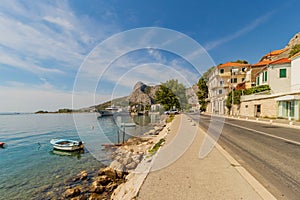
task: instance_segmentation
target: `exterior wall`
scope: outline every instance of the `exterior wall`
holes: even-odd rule
[[[229,65],[221,67],[216,67],[209,77],[209,81],[207,83],[208,88],[209,92],[209,100],[210,102],[207,107],[207,112],[224,115],[225,113],[226,115],[228,111],[226,107],[226,99],[228,94],[231,90],[231,88],[233,88],[244,81],[246,77],[247,70],[249,66],[247,65],[235,66],[235,65],[232,67]],[[230,81],[233,79],[236,78],[236,83]],[[232,69],[234,69],[234,73],[230,73]]]
[[[211,102],[208,102],[206,108],[206,112],[208,113],[212,113],[212,106]]]
[[[290,92],[291,90],[291,64],[289,63],[283,63],[285,64],[270,65],[268,68],[268,84],[270,87],[273,93],[277,94],[275,93]],[[286,72],[287,77],[285,78],[281,78],[279,77],[280,69],[284,69],[282,68],[286,68],[287,71]]]
[[[291,91],[300,91],[300,77],[299,79],[300,71],[300,56],[298,56],[293,59],[292,58],[291,65]]]
[[[251,75],[251,81],[250,79],[251,83],[249,84],[256,83],[256,77],[261,70],[267,66],[264,65],[262,66],[258,66],[254,67],[252,66],[250,71]]]
[[[223,79],[221,78],[219,74],[219,70],[216,68],[212,73],[207,84],[208,86],[209,92],[209,96],[210,102],[207,107],[207,112],[211,113],[220,114],[225,114],[225,105],[223,102],[226,97],[227,93],[227,91],[224,87],[225,84]]]
[[[240,114],[241,116],[252,117],[257,117],[255,116],[256,112],[255,109],[255,105],[261,105],[261,110],[260,117],[265,117],[276,118],[277,116],[277,103],[274,98],[270,98],[268,99],[264,99],[256,100],[241,102],[240,109]]]
[[[265,85],[269,84],[269,75],[268,71],[267,71],[263,70],[265,71],[260,72],[257,77],[259,77],[259,81],[257,85],[256,83],[257,86],[263,85]],[[265,80],[265,73],[267,73],[267,80]]]

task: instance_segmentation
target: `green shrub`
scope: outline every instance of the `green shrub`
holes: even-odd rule
[[[160,141],[153,146],[151,150],[147,151],[151,154],[149,155],[154,155],[162,144],[166,141],[165,140],[163,137],[161,140],[160,138]]]

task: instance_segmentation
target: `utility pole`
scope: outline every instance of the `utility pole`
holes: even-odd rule
[[[232,117],[234,114],[234,107],[233,109],[234,101],[234,89],[233,85],[234,81],[233,75],[235,75],[235,71],[239,72],[238,71],[238,69],[231,67],[231,86],[232,100],[231,98],[232,105],[231,103]]]
[[[233,67],[231,67],[231,95],[232,93],[231,99],[232,97],[231,102],[231,114],[233,117],[233,102],[234,104],[233,100],[234,99],[233,96],[234,98],[233,90]]]

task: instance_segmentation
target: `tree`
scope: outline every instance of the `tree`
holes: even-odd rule
[[[295,44],[297,45],[294,45],[289,53],[289,57],[291,57],[297,53],[300,52],[300,44]]]
[[[206,111],[207,102],[205,100],[208,96],[208,88],[206,84],[206,81],[204,76],[202,76],[199,80],[197,84],[197,85],[199,89],[198,93],[197,94],[200,106],[200,111]]]
[[[244,60],[239,60],[239,59],[235,61],[232,61],[235,63],[248,64],[248,61]]]
[[[180,108],[180,104],[178,99],[174,93],[173,94],[172,90],[162,84],[160,87],[160,88],[156,93],[156,101],[161,104],[162,104],[165,110],[171,110],[173,107],[174,105],[176,108]]]
[[[215,68],[215,66],[210,67],[205,73],[204,72],[202,76],[207,83],[210,74]]]
[[[172,79],[166,82],[161,84],[160,91],[159,89],[156,93],[156,100],[157,102],[162,104],[166,110],[169,110],[175,107],[178,109],[187,109],[189,105],[187,100],[186,93],[186,89],[183,84],[178,82],[178,80]]]

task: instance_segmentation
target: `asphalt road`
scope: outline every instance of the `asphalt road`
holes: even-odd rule
[[[218,143],[229,153],[262,184],[278,199],[300,199],[300,130],[296,129],[281,127],[272,125],[233,119],[226,119]],[[211,117],[206,115],[190,114],[190,117],[199,122],[199,126],[206,131],[211,123]],[[219,121],[222,118],[214,118],[215,121]]]

